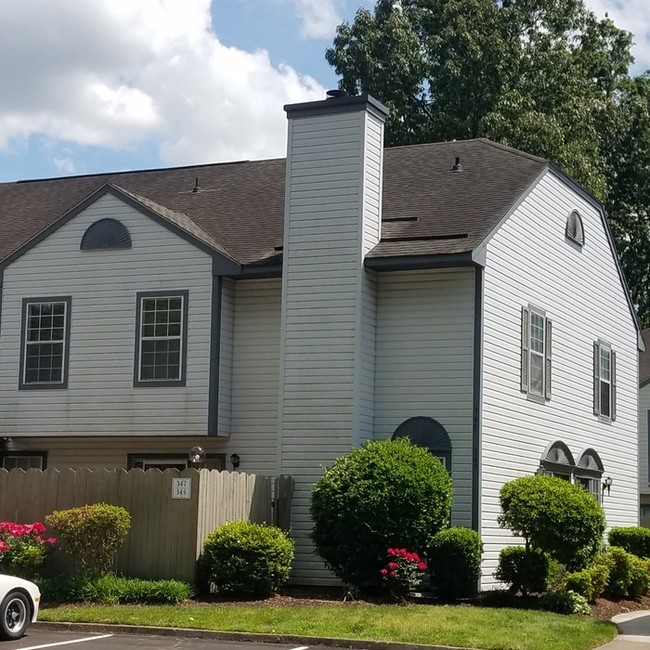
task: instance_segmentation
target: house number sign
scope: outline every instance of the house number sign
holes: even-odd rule
[[[191,499],[192,478],[172,478],[172,492],[171,499]]]

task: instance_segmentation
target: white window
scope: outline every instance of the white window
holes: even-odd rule
[[[70,298],[23,299],[23,316],[20,388],[65,388],[67,384]]]
[[[593,370],[594,378],[594,414],[598,416],[602,421],[609,422],[616,420],[616,354],[608,343],[601,340],[594,342],[594,366]]]
[[[157,385],[184,384],[185,378],[187,299],[187,291],[176,293],[152,294],[138,294],[137,313],[137,335],[138,349],[135,380],[135,385],[152,384]]]
[[[598,502],[602,502],[602,495],[601,480],[595,478],[587,477],[576,475],[575,480],[576,484],[581,485],[586,491],[590,493],[595,497]]]
[[[522,308],[521,374],[521,390],[537,401],[549,400],[551,396],[551,379],[552,363],[551,354],[552,332],[552,324],[543,311],[531,306]]]
[[[161,471],[168,469],[177,469],[181,471],[189,467],[197,467],[189,462],[189,458],[171,454],[151,454],[147,455],[129,455],[127,461],[128,469],[141,469],[145,471],[151,469],[157,469]],[[221,470],[225,470],[225,454],[207,454],[205,460],[200,466],[200,468]]]

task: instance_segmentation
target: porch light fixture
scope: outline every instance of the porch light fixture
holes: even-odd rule
[[[239,467],[240,463],[240,457],[237,453],[233,453],[230,457],[230,461],[232,465],[233,469],[235,469],[235,470]]]
[[[611,487],[613,483],[613,479],[612,478],[608,476],[603,481],[602,485],[602,489],[603,495],[607,490],[607,494],[609,497],[610,493]]]
[[[189,456],[189,460],[192,466],[199,466],[205,462],[206,456],[206,452],[202,447],[198,446],[194,446],[190,451]]]

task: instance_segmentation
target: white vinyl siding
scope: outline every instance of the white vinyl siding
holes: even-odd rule
[[[484,302],[484,364],[483,368],[481,533],[485,543],[483,587],[494,584],[493,574],[500,548],[513,542],[509,532],[498,527],[499,488],[510,479],[537,472],[545,446],[556,440],[563,440],[577,459],[586,448],[593,448],[601,457],[606,475],[614,479],[610,497],[605,495],[604,504],[609,526],[635,525],[638,519],[637,468],[637,333],[598,211],[549,171],[488,242]],[[520,390],[520,309],[525,304],[541,305],[553,319],[553,399],[542,404],[530,400]],[[593,341],[605,338],[617,352],[618,378],[617,421],[611,424],[600,423],[593,413]],[[573,208],[581,213],[587,238],[581,249],[567,242],[565,235],[566,217]]]
[[[221,315],[220,346],[218,396],[218,421],[217,432],[219,436],[229,436],[231,431],[232,403],[233,344],[234,330],[234,304],[235,286],[233,280],[224,278],[222,282]]]
[[[232,366],[232,400],[231,435],[228,444],[228,456],[235,451],[241,458],[241,471],[277,476],[278,460],[278,403],[279,385],[281,285],[280,279],[238,280],[234,287],[234,328]]]
[[[361,108],[348,113],[290,118],[286,192],[280,382],[282,389],[280,399],[281,472],[296,477],[292,514],[292,531],[297,543],[293,579],[307,584],[330,579],[308,538],[312,526],[309,514],[311,485],[322,475],[322,468],[373,435],[374,387],[374,330],[375,276],[363,270],[363,256],[378,243],[380,231],[382,128],[378,119]]]
[[[131,435],[179,436],[204,435],[207,430],[212,264],[211,257],[155,221],[109,194],[102,197],[11,264],[5,269],[2,299],[2,335],[0,339],[0,413],[0,436],[72,436],[87,435],[108,436]],[[186,386],[134,387],[136,316],[136,293],[141,292],[187,290],[189,297]],[[67,389],[52,391],[18,391],[20,345],[21,305],[23,298],[49,296],[71,296],[69,377]],[[116,218],[129,229],[133,243],[132,249],[80,251],[80,241],[87,227],[105,217]]]
[[[424,416],[433,418],[445,427],[452,444],[451,462],[454,491],[452,518],[454,525],[472,526],[472,450],[474,299],[474,271],[470,269],[386,272],[378,274],[375,412],[376,438],[389,439],[397,427],[409,417]]]

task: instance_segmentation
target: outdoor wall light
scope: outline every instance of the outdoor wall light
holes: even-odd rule
[[[206,456],[206,452],[202,447],[198,446],[194,446],[190,451],[189,456],[189,460],[192,465],[200,465],[205,462]]]
[[[607,494],[609,497],[610,493],[611,487],[613,483],[613,479],[609,476],[604,479],[604,480],[602,484],[602,489],[603,495],[607,490]]]
[[[232,465],[233,469],[237,469],[239,467],[240,463],[240,457],[237,453],[233,453],[230,457],[230,461]]]

